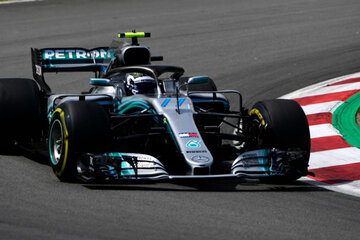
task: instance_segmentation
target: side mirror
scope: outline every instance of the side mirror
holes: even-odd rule
[[[192,84],[199,84],[208,83],[209,81],[209,77],[207,76],[195,76],[190,78],[189,78],[187,82],[183,84],[182,84],[177,88],[176,92],[178,95],[178,93],[182,87],[186,86],[187,88],[186,93],[187,91],[187,97],[189,94],[189,85]]]
[[[90,78],[90,83],[89,83],[90,85],[99,86],[112,86],[111,81],[111,80],[103,78]]]
[[[189,84],[199,84],[208,83],[209,81],[209,77],[207,76],[196,76],[189,78],[188,83]]]

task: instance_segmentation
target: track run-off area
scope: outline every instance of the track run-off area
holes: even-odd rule
[[[316,103],[307,104],[307,97],[330,94],[319,89],[340,89],[344,92],[358,89],[348,86],[359,83],[341,82],[358,76],[351,76],[328,82],[324,86],[324,81],[360,71],[360,1],[356,0],[222,0],[184,0],[180,1],[158,0],[121,1],[115,0],[45,0],[12,4],[0,4],[0,77],[32,78],[30,48],[75,47],[91,48],[109,45],[117,33],[132,30],[152,32],[152,37],[140,42],[150,47],[153,56],[164,55],[164,63],[184,67],[186,76],[207,75],[214,79],[218,89],[233,89],[242,92],[245,106],[249,108],[259,100],[277,98],[309,86],[316,92],[303,91],[303,95],[286,96],[299,100],[309,118],[313,146],[309,168],[315,173],[315,179],[307,179],[286,185],[266,184],[256,180],[227,181],[202,184],[157,183],[151,184],[90,185],[62,183],[56,178],[47,162],[35,156],[24,156],[22,152],[0,156],[0,239],[212,239],[359,239],[360,202],[358,197],[321,187],[353,186],[359,180],[351,174],[339,175],[335,177],[327,175],[327,171],[342,165],[340,172],[347,171],[346,167],[358,166],[354,158],[356,149],[340,130],[336,130],[334,118],[338,111],[311,109]],[[45,76],[55,93],[76,93],[87,90],[90,74],[58,73]],[[336,158],[329,145],[322,144],[322,140],[327,137],[334,139],[336,145],[343,144],[341,159]],[[334,99],[329,102],[347,102],[350,95],[341,99]],[[318,119],[308,115],[312,114],[322,114]],[[327,108],[327,102],[323,101],[322,105]]]
[[[308,119],[310,129],[311,143],[311,152],[309,164],[309,171],[315,174],[309,178],[320,182],[322,186],[328,189],[345,193],[360,197],[360,129],[356,121],[356,117],[360,104],[360,73],[356,73],[345,76],[318,83],[283,96],[282,98],[292,99],[298,102],[302,107]]]

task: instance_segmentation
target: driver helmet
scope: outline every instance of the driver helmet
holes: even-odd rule
[[[148,94],[155,93],[156,85],[155,80],[149,76],[138,73],[130,73],[132,74],[127,74],[126,81],[126,87],[129,93],[132,94]]]

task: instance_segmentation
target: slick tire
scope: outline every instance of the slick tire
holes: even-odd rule
[[[277,148],[281,150],[298,149],[304,152],[305,154],[304,160],[295,167],[301,172],[307,172],[308,163],[310,154],[310,137],[308,121],[304,112],[298,103],[292,100],[278,99],[268,100],[257,102],[249,113],[250,116],[256,119],[266,129],[258,135],[258,141],[259,147],[264,148]],[[293,181],[302,176],[295,174],[294,175],[281,178],[275,178],[272,180],[287,181]]]
[[[35,81],[31,79],[15,78],[9,78],[5,79],[0,79],[0,117],[1,139],[0,138],[1,147],[10,145],[14,140],[21,141],[27,141],[32,137],[40,135],[40,121],[41,117],[40,108],[40,96],[39,89]]]
[[[55,111],[50,124],[49,135],[49,146],[50,164],[56,176],[62,181],[69,182],[73,182],[76,180],[77,172],[77,158],[85,153],[102,153],[105,151],[110,130],[110,124],[108,115],[102,107],[96,103],[83,101],[75,102],[72,101],[61,104]]]

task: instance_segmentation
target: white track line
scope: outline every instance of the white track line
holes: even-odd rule
[[[304,182],[320,187],[322,187],[329,190],[342,193],[353,196],[360,197],[360,190],[359,192],[360,186],[360,181],[354,181],[345,183],[341,183],[333,184],[331,185],[320,182],[317,181],[309,178],[303,177],[304,178],[300,178],[300,181]]]
[[[43,1],[41,0],[15,0],[11,1],[3,1],[5,2],[0,1],[0,5],[3,4],[8,4],[19,3],[32,2],[39,1]]]
[[[333,113],[336,109],[339,106],[344,102],[342,101],[331,101],[333,102],[329,102],[314,104],[303,106],[302,107],[306,115],[320,113],[329,112]]]
[[[360,89],[360,82],[356,82],[358,83],[351,83],[339,85],[331,86],[323,86],[312,91],[303,92],[302,94],[299,94],[297,98],[307,97],[320,95],[332,93],[347,91],[351,90],[355,90]]]
[[[332,124],[322,124],[318,125],[314,125],[310,126],[310,134],[311,138],[316,138],[330,136],[336,136],[336,135],[340,136],[340,134],[337,129],[334,128]]]
[[[328,167],[336,166],[355,163],[359,163],[360,161],[360,157],[354,157],[356,156],[360,156],[360,149],[359,149],[355,147],[348,147],[350,148],[346,148],[330,150],[310,153],[309,169],[314,169]]]
[[[360,77],[360,73],[356,73],[352,74],[340,77],[333,79],[328,80],[323,82],[317,83],[290,93],[285,95],[279,98],[289,99],[298,98],[307,94],[312,94],[309,92],[311,92],[319,88],[321,88],[327,85],[347,79]]]

